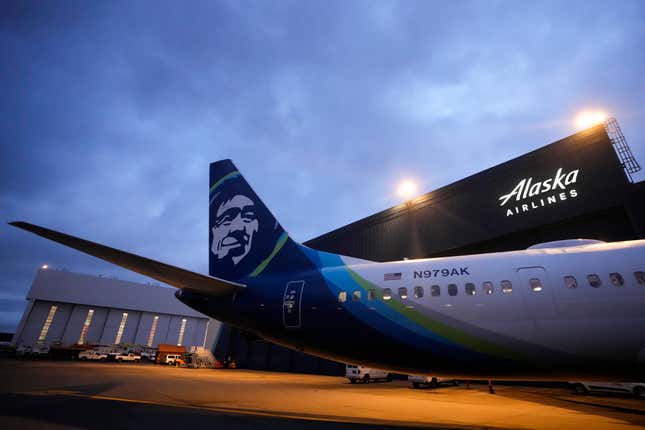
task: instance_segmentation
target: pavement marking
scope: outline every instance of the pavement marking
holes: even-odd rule
[[[297,414],[286,412],[224,407],[198,406],[179,403],[152,401],[111,396],[84,394],[68,390],[62,390],[47,390],[20,392],[14,394],[38,396],[49,396],[56,395],[88,399],[111,401],[152,406],[169,407],[188,409],[228,414],[231,415],[245,415],[310,421],[333,422],[356,424],[370,424],[395,426],[404,427],[426,427],[437,428],[438,425],[442,428],[472,428],[469,426],[465,426],[453,424],[439,423],[431,423],[364,418],[358,418],[352,419],[341,416],[329,416],[310,414]],[[495,428],[487,426],[486,428]]]
[[[631,413],[641,415],[645,415],[645,410],[641,410],[622,406],[595,403],[581,400],[576,400],[568,398],[560,397],[554,397],[552,398],[572,403],[579,404],[601,408],[605,409],[614,410],[620,412]]]

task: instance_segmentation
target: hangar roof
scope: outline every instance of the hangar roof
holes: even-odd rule
[[[34,300],[43,300],[129,310],[178,315],[200,318],[209,318],[190,308],[178,300],[174,295],[175,289],[167,287],[148,285],[115,279],[75,273],[47,268],[49,269],[39,269],[26,298]]]

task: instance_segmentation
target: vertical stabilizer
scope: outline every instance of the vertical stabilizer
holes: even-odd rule
[[[249,185],[231,160],[214,161],[210,166],[209,211],[209,274],[216,277],[231,280],[257,276],[270,270],[275,256],[288,244],[293,245],[286,232]]]

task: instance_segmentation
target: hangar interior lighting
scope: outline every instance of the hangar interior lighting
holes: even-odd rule
[[[402,198],[409,199],[415,195],[417,191],[417,185],[414,181],[408,180],[403,180],[399,185],[397,190],[397,194]]]
[[[48,315],[42,327],[38,340],[39,344],[45,341],[47,334],[50,328],[57,310],[59,308],[55,305],[51,305]]]
[[[586,129],[605,122],[608,118],[608,116],[605,112],[596,110],[588,110],[579,113],[575,119],[575,125],[577,129],[581,130]]]
[[[122,337],[126,323],[128,315],[128,313],[124,312],[122,314],[122,318],[118,329],[114,344],[118,346],[121,342]]]
[[[177,346],[181,346],[182,344],[186,326],[187,319],[182,319],[181,325],[179,333]]]

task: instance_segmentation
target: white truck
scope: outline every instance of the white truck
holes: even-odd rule
[[[447,379],[428,376],[422,375],[408,375],[408,381],[411,382],[413,388],[429,387],[434,388],[438,387],[441,383],[449,383],[455,386],[459,384],[457,380],[453,379]]]
[[[44,345],[38,345],[34,346],[24,345],[20,345],[16,350],[16,356],[35,357],[44,357],[48,356],[51,347]]]
[[[181,354],[170,354],[165,356],[164,363],[168,365],[183,365],[185,364],[185,360],[183,358]]]
[[[366,383],[373,381],[378,381],[378,380],[390,382],[392,379],[392,374],[384,370],[354,365],[346,364],[346,376],[350,381],[353,385],[354,384],[359,381]]]
[[[108,355],[104,353],[94,350],[87,350],[80,352],[78,355],[79,360],[83,360],[84,361],[88,360],[105,361],[108,357]]]
[[[141,361],[141,356],[131,352],[127,353],[120,353],[116,354],[115,359],[118,362],[124,362],[126,361],[133,362],[137,363]]]
[[[619,393],[632,394],[637,397],[645,397],[645,382],[601,382],[579,381],[571,381],[570,384],[577,395],[584,395],[592,392]]]

